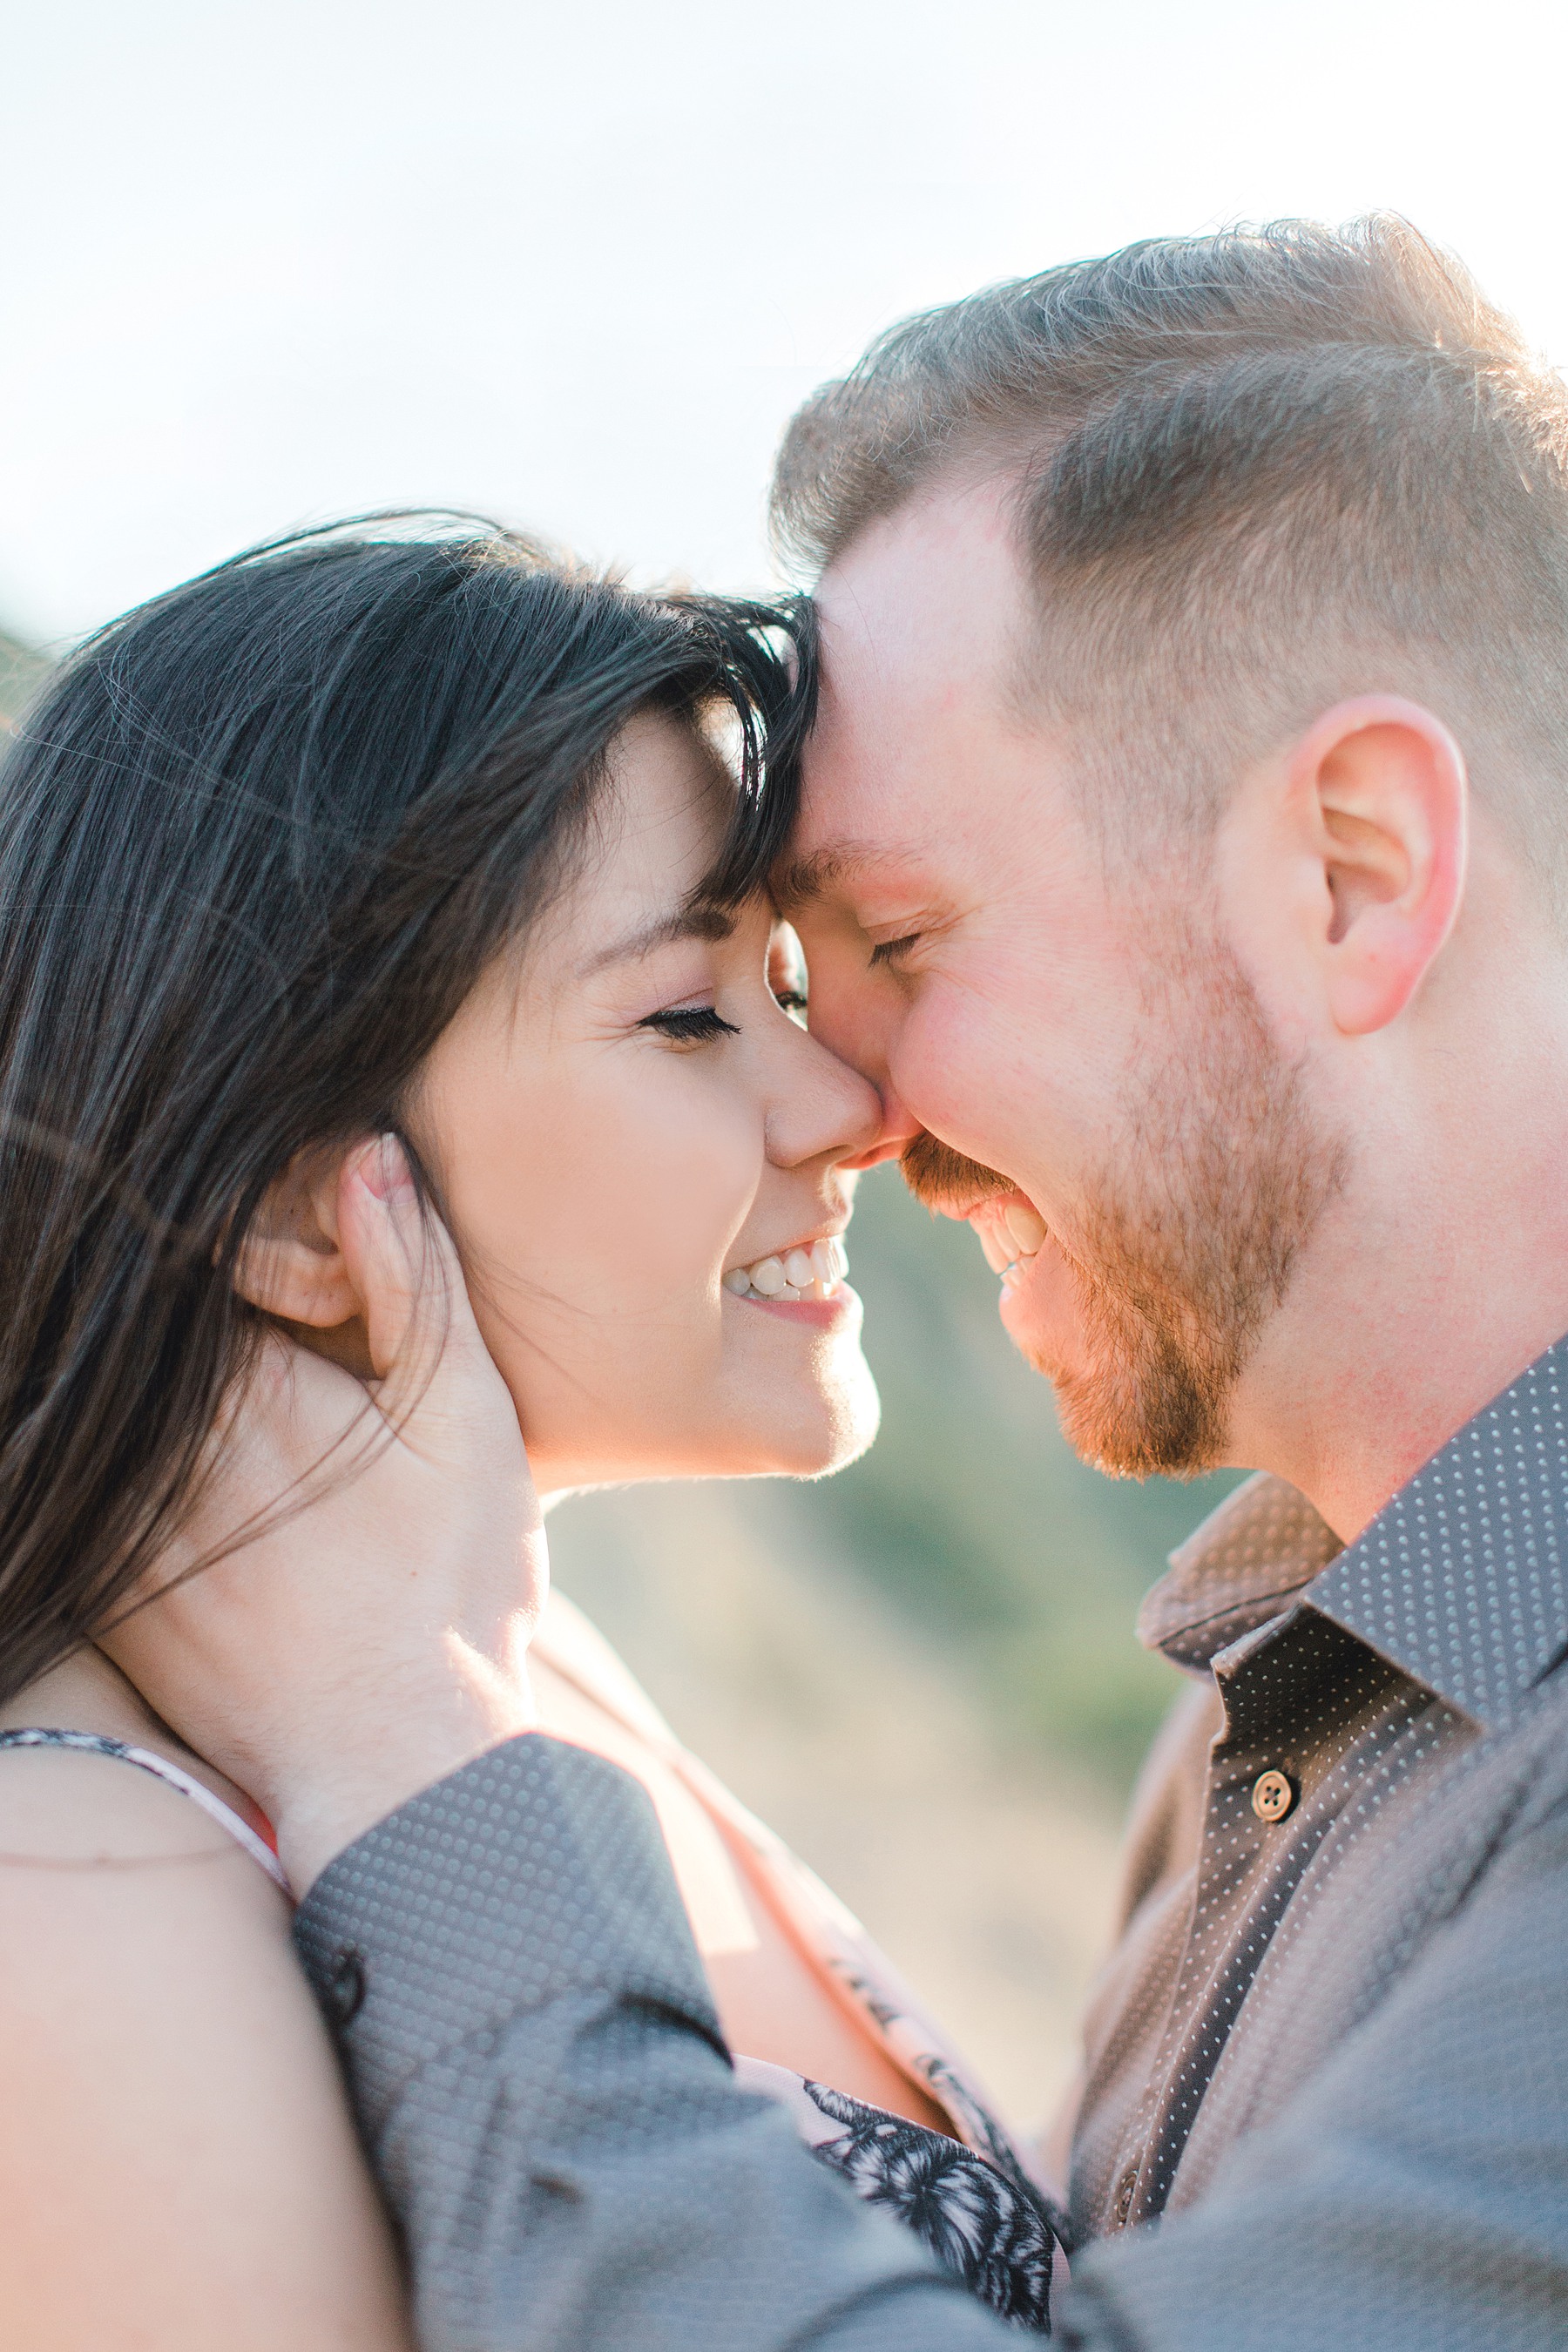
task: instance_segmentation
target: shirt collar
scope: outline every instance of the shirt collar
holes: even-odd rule
[[[1450,1440],[1396,1495],[1353,1544],[1344,1549],[1304,1497],[1284,1481],[1262,1474],[1246,1482],[1171,1557],[1171,1570],[1146,1597],[1139,1637],[1183,1665],[1206,1667],[1216,1654],[1299,1599],[1352,1633],[1407,1675],[1487,1728],[1507,1728],[1536,1685],[1568,1654],[1568,1343],[1562,1339]]]
[[[1170,1570],[1144,1599],[1138,1621],[1139,1639],[1179,1665],[1205,1671],[1218,1652],[1277,1615],[1321,1573],[1340,1549],[1339,1539],[1302,1495],[1281,1478],[1260,1472],[1241,1484],[1170,1557]]]

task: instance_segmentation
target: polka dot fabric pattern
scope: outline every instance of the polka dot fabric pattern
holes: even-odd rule
[[[1139,1615],[1138,1636],[1147,1648],[1161,1650],[1173,1663],[1207,1673],[1212,1658],[1230,1642],[1255,1629],[1264,1618],[1276,1614],[1326,1567],[1342,1547],[1302,1495],[1280,1479],[1259,1473],[1235,1491],[1172,1558],[1172,1573],[1151,1589]]]
[[[643,2352],[742,2352],[775,2343],[784,2324],[805,2344],[832,2312],[855,2314],[847,2344],[907,2352],[911,2312],[930,2303],[943,2313],[935,2339],[960,2347],[1015,2336],[957,2287],[900,2222],[870,2209],[802,2146],[783,2109],[735,2084],[650,1803],[630,1777],[590,1753],[531,1735],[504,1746],[412,1801],[329,1866],[296,1918],[296,1944],[342,2049],[363,2142],[408,2248],[418,2340],[427,2352],[489,2352],[624,2344]]]
[[[1457,1436],[1348,1549],[1277,1479],[1249,1481],[1180,1554],[1144,1611],[1144,1633],[1193,1678],[1134,1804],[1123,1928],[1087,2020],[1087,2082],[1073,2152],[1073,2280],[1052,2315],[1062,2340],[1092,2352],[1538,2352],[1568,2340],[1568,1444],[1560,1346]],[[300,1915],[300,1951],[340,2039],[371,2157],[405,2231],[426,2352],[958,2352],[1012,2334],[923,2262],[905,2231],[850,2197],[729,2074],[663,1852],[641,1793],[599,1759],[531,1738],[482,1759],[405,1808],[329,1868]]]
[[[1510,1723],[1526,1696],[1563,1657],[1568,1627],[1568,1349],[1555,1349],[1473,1422],[1398,1494],[1355,1546],[1321,1578],[1312,1595],[1318,1606],[1480,1723],[1498,1728]]]
[[[1140,1620],[1142,1637],[1209,1685],[1184,1703],[1134,1805],[1125,1927],[1088,2018],[1089,2075],[1075,2137],[1071,2221],[1075,2242],[1115,2242],[1120,2252],[1181,2245],[1220,2206],[1256,2199],[1286,2122],[1312,2102],[1327,2152],[1347,2155],[1356,2110],[1377,2104],[1380,2138],[1401,2103],[1430,2136],[1424,2161],[1402,2152],[1458,2214],[1496,2206],[1488,2176],[1511,2140],[1547,2159],[1525,2168],[1509,2231],[1552,2246],[1543,2320],[1510,2321],[1506,2297],[1479,2287],[1486,2231],[1426,2239],[1406,2212],[1400,2265],[1418,2242],[1431,2277],[1447,2273],[1455,2290],[1440,2317],[1421,2295],[1424,2336],[1322,2309],[1322,2324],[1344,2342],[1568,2343],[1568,1879],[1558,1872],[1556,1812],[1568,1798],[1568,1349],[1557,1347],[1447,1445],[1348,1549],[1280,1480],[1249,1480],[1176,1555]],[[1420,1987],[1461,1943],[1471,1952],[1471,2015],[1438,2047]],[[1487,1921],[1515,1871],[1532,1856],[1537,1944],[1503,1958]],[[1107,2244],[1075,2268],[1075,2327],[1099,2269],[1120,2280]],[[1288,1782],[1291,1800],[1276,1821],[1259,1819],[1252,1796],[1266,1773]],[[1457,2186],[1465,2114],[1491,2156]],[[1366,2231],[1361,2200],[1378,2178],[1367,2147],[1355,2153],[1372,2169],[1334,2225]],[[1205,2343],[1252,2342],[1204,2296]],[[1468,2055],[1471,2064],[1441,2114],[1432,2092]],[[1495,2047],[1499,2017],[1539,2016],[1529,2036],[1507,2025],[1508,2056]],[[1190,2340],[1165,2318],[1150,2341]],[[1331,2113],[1323,2081],[1340,2082],[1344,2104]],[[1472,2308],[1457,2284],[1469,2263]]]

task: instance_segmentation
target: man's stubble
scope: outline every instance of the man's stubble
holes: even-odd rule
[[[1065,1434],[1083,1458],[1111,1476],[1196,1475],[1226,1459],[1235,1388],[1267,1319],[1283,1299],[1302,1247],[1343,1180],[1348,1153],[1309,1101],[1303,1067],[1283,1055],[1243,969],[1215,933],[1168,913],[1146,938],[1147,1046],[1128,1074],[1125,1124],[1114,1158],[1083,1191],[1084,1208],[1070,1236],[1058,1235],[1078,1305],[1079,1345],[1068,1363],[1028,1352],[1051,1383]],[[922,1135],[907,1146],[901,1165],[911,1190],[933,1207],[964,1204],[1013,1187],[1012,1181]]]

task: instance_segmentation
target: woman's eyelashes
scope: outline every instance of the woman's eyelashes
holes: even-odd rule
[[[689,1045],[715,1042],[723,1036],[740,1034],[739,1025],[723,1018],[713,1005],[665,1009],[643,1018],[637,1025],[641,1028],[651,1029],[673,1042]],[[792,1018],[804,1023],[808,1002],[804,987],[788,983],[770,986],[770,992],[777,1005]]]
[[[712,1004],[661,1011],[645,1017],[637,1026],[652,1030],[676,1043],[692,1045],[715,1042],[722,1036],[739,1034],[738,1026],[722,1018]]]

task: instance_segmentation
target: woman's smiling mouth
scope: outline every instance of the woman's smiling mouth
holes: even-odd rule
[[[748,1264],[728,1269],[722,1276],[722,1287],[732,1296],[786,1305],[830,1299],[838,1289],[847,1270],[847,1258],[841,1240],[837,1235],[798,1244]]]

